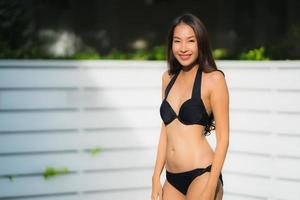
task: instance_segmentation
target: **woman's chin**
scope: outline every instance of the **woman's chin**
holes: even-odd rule
[[[189,68],[195,65],[197,63],[189,61],[188,62],[186,61],[179,61],[179,62],[183,68]]]
[[[191,65],[192,62],[191,61],[179,60],[179,63],[183,66],[187,66]]]

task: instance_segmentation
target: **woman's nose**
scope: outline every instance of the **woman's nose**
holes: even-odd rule
[[[186,52],[187,51],[187,47],[185,43],[182,43],[180,47],[180,51],[182,52]]]

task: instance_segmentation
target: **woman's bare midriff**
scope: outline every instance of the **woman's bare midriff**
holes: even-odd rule
[[[167,130],[167,140],[166,165],[166,170],[173,172],[182,172],[191,170],[197,168],[204,168],[211,164],[213,159],[214,153],[207,140],[203,133],[205,127],[200,125],[185,125],[181,123],[177,118],[172,123],[168,125]]]

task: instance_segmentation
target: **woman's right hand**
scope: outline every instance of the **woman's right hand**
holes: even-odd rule
[[[162,186],[160,180],[160,178],[158,177],[156,178],[152,178],[152,189],[151,200],[162,200]]]

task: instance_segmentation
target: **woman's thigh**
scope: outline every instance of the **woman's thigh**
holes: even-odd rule
[[[222,200],[223,194],[223,186],[220,180],[218,180],[218,183],[215,196],[215,200]]]
[[[185,196],[180,192],[166,180],[163,186],[163,193],[162,191],[163,195],[161,196],[163,196],[163,200],[185,200]]]
[[[208,181],[209,176],[209,172],[208,174],[207,172],[203,174],[199,176],[198,176],[193,180],[188,189],[187,193],[186,200],[197,200],[199,199],[202,192],[203,192]]]
[[[187,196],[186,200],[198,200],[200,195],[203,191],[204,190],[209,178],[210,173],[205,173],[195,178],[192,183],[191,183],[187,192]],[[216,190],[215,196],[215,200],[222,200],[223,194],[223,188],[220,180],[218,180],[218,184]]]

